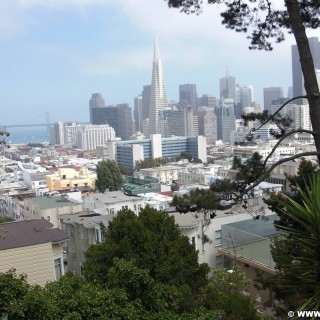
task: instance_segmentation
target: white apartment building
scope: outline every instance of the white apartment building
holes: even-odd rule
[[[134,197],[126,195],[121,191],[107,191],[104,193],[96,193],[93,195],[84,196],[83,200],[84,210],[94,211],[102,215],[115,214],[119,211],[123,209],[130,209],[138,215],[140,209],[144,208],[145,204],[144,200],[139,197]]]
[[[159,179],[160,183],[167,184],[172,183],[172,180],[177,180],[178,178],[178,168],[174,166],[161,166],[163,167],[150,168],[140,169],[140,171],[139,171],[142,175],[149,176]]]
[[[39,195],[40,194],[49,190],[46,183],[46,176],[50,174],[51,173],[41,166],[35,165],[32,163],[26,163],[18,162],[18,166],[22,173],[22,177],[24,182],[28,189],[33,189],[31,190],[39,191]]]
[[[245,158],[246,159],[251,157],[253,153],[257,152],[261,155],[263,160],[271,153],[272,149],[271,147],[267,147],[249,146],[244,147],[238,146],[233,149],[233,152],[234,156],[241,158]],[[283,155],[293,155],[297,152],[295,147],[290,147],[282,146],[284,147],[279,146],[275,151],[273,154],[273,157],[279,157]]]
[[[81,126],[80,130],[77,133],[77,146],[83,150],[95,150],[97,146],[103,145],[108,141],[109,141],[115,138],[115,131],[113,128],[106,124],[107,125],[87,125]]]
[[[70,148],[76,145],[77,143],[77,133],[79,129],[81,126],[76,122],[71,122],[73,123],[69,123],[65,124],[64,129],[64,133],[65,145]]]

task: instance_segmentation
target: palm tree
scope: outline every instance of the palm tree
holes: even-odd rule
[[[284,225],[278,226],[281,232],[281,236],[275,241],[272,250],[273,258],[277,265],[278,273],[276,279],[276,293],[284,302],[288,308],[294,308],[298,310],[319,310],[320,304],[320,173],[318,172],[310,177],[310,182],[307,187],[303,190],[298,186],[298,190],[301,195],[302,201],[302,205],[286,196],[283,204],[284,208],[282,213],[294,222],[289,225]]]

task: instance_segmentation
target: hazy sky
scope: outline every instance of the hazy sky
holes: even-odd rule
[[[94,92],[101,92],[107,104],[128,103],[133,108],[133,98],[141,93],[143,86],[151,82],[152,62],[154,38],[158,37],[165,78],[168,100],[178,99],[178,85],[185,83],[196,83],[198,95],[208,93],[219,96],[219,78],[225,75],[227,65],[231,76],[236,76],[236,82],[241,85],[250,84],[254,87],[256,100],[262,104],[262,91],[263,87],[278,86],[283,87],[285,94],[291,82],[291,46],[294,42],[292,36],[288,36],[286,42],[275,46],[274,52],[249,51],[246,36],[224,28],[215,6],[205,7],[203,14],[199,16],[185,15],[174,9],[169,9],[165,0],[0,0],[0,59],[1,63],[0,98],[2,117],[0,124],[44,123],[46,110],[50,112],[51,122],[72,120],[89,121],[88,101]],[[316,35],[320,34],[313,32],[308,35]]]

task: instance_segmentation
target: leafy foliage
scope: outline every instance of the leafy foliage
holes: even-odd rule
[[[258,317],[254,307],[253,301],[249,298],[242,295],[242,291],[248,289],[250,282],[246,277],[245,273],[241,271],[236,266],[229,270],[222,268],[213,270],[207,286],[203,290],[203,303],[208,308],[212,308],[212,307],[224,310],[226,314],[227,319],[258,319]]]
[[[0,217],[0,223],[5,223],[14,221],[12,218],[8,217]]]
[[[166,164],[170,161],[170,159],[164,158],[158,157],[160,158],[156,158],[152,159],[153,158],[136,161],[136,170],[139,171],[140,169],[149,168],[153,168],[162,166]]]
[[[6,145],[6,138],[10,136],[10,133],[6,131],[1,130],[0,133],[0,145]]]
[[[303,206],[304,205],[301,197],[301,193],[297,191],[298,186],[301,190],[306,191],[309,187],[311,179],[310,179],[318,170],[318,166],[307,160],[302,160],[300,163],[297,174],[296,176],[287,176],[290,184],[291,191],[277,194],[270,194],[270,197],[268,199],[264,199],[265,203],[268,205],[269,209],[277,213],[280,219],[275,222],[275,225],[291,226],[295,225],[298,229],[299,226],[295,224],[295,222],[290,219],[289,216],[283,213],[286,209],[284,205],[288,198],[289,197],[298,203]]]
[[[320,184],[320,174],[316,173],[310,179],[308,185],[305,190],[298,187],[298,190],[302,199],[303,206],[285,195],[286,200],[283,204],[284,208],[283,213],[295,224],[277,227],[281,230],[281,237],[276,240],[273,246],[272,251],[273,258],[279,271],[277,281],[277,294],[285,303],[292,310],[297,308],[305,310],[319,310],[320,304],[320,256],[319,252],[320,234],[320,204],[319,200]]]
[[[241,190],[255,181],[264,173],[265,167],[265,166],[262,161],[262,156],[258,154],[260,153],[254,152],[256,153],[253,153],[252,157],[248,159],[242,164],[237,164],[239,172],[237,174],[236,179]]]
[[[98,191],[103,193],[107,189],[109,189],[109,191],[115,191],[120,189],[123,184],[123,179],[121,175],[120,170],[118,166],[114,161],[109,160],[105,160],[100,162],[99,162],[97,166],[97,171],[96,188]]]
[[[212,279],[208,280],[208,268],[206,264],[198,265],[197,253],[186,237],[181,235],[172,218],[165,213],[148,208],[141,211],[141,219],[128,210],[121,213],[116,217],[105,232],[105,242],[91,247],[88,252],[85,272],[90,282],[69,272],[57,281],[47,283],[45,287],[28,285],[24,275],[18,276],[14,270],[0,274],[0,314],[7,314],[10,320],[51,320],[55,319],[68,320],[106,319],[161,320],[171,319],[176,320],[207,320],[226,319],[237,319],[235,315],[239,314],[243,319],[255,319],[256,313],[249,298],[240,296],[238,292],[248,282],[240,275],[230,274],[224,271],[215,271]]]
[[[242,0],[238,1],[230,0],[207,0],[207,4],[215,4],[219,5],[223,4],[227,7],[221,14],[223,24],[228,28],[238,32],[242,32],[248,34],[247,38],[251,41],[250,49],[255,49],[272,51],[272,42],[279,43],[285,40],[284,32],[291,29],[288,11],[284,9],[280,10],[275,8],[272,2],[268,0]],[[319,15],[320,7],[318,1],[308,1],[296,0],[299,6],[300,14],[303,22],[306,28],[318,28],[320,24]],[[169,7],[180,8],[182,12],[189,13],[201,13],[203,4],[203,0],[167,0]]]
[[[90,281],[95,281],[105,285],[110,282],[109,270],[114,264],[114,259],[116,258],[134,261],[136,266],[142,269],[148,270],[150,276],[159,282],[168,285],[178,286],[188,283],[192,289],[196,290],[204,284],[209,270],[207,264],[199,265],[197,259],[198,259],[197,252],[192,244],[190,244],[188,238],[182,235],[174,222],[174,218],[163,212],[147,207],[140,211],[139,217],[129,210],[122,210],[110,224],[108,228],[105,232],[105,238],[104,242],[91,246],[86,254],[86,261],[84,265],[84,270],[86,278]]]
[[[172,205],[175,206],[177,211],[181,213],[194,212],[204,212],[206,217],[215,218],[215,211],[218,207],[218,200],[214,193],[210,190],[195,188],[197,189],[191,190],[189,194],[177,195],[173,197]]]

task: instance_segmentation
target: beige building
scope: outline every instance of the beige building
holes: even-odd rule
[[[82,203],[76,202],[75,200],[71,200],[66,197],[60,196],[43,196],[41,197],[37,197],[26,199],[24,199],[24,216],[26,220],[33,219],[45,219],[49,221],[56,227],[60,227],[60,215],[72,213],[81,212],[83,209]]]
[[[67,235],[59,229],[53,227],[51,223],[44,219],[39,219],[35,220],[21,221],[0,224],[0,272],[6,272],[12,268],[16,269],[18,274],[23,273],[27,275],[27,279],[30,284],[37,284],[43,286],[49,281],[57,280],[64,274],[63,253],[62,244],[67,241]]]
[[[95,188],[96,173],[91,172],[87,167],[82,167],[79,171],[75,169],[71,168],[60,168],[53,174],[46,176],[47,185],[50,191],[59,190],[79,188],[84,187],[88,187]]]

